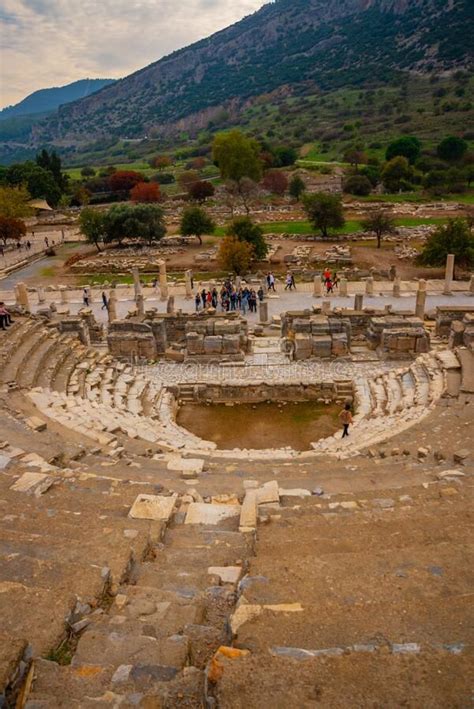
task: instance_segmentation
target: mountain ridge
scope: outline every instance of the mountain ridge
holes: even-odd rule
[[[52,111],[67,103],[84,98],[97,91],[115,82],[113,79],[91,79],[87,78],[62,86],[51,87],[44,89],[40,89],[33,92],[17,103],[6,107],[0,110],[0,120],[5,120],[10,118],[40,114]]]
[[[104,138],[159,136],[186,129],[201,130],[222,108],[237,112],[258,96],[281,90],[296,91],[305,84],[313,87],[315,92],[330,90],[339,86],[389,82],[405,71],[424,73],[450,71],[467,65],[469,57],[469,41],[465,30],[472,14],[467,0],[362,0],[276,0],[235,24],[153,63],[86,98],[61,107],[55,116],[34,127],[34,141],[73,145]]]

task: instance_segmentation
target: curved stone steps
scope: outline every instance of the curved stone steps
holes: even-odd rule
[[[18,377],[18,385],[24,388],[32,388],[39,377],[41,372],[45,370],[47,361],[53,356],[57,349],[60,338],[58,332],[48,333],[48,334],[38,347],[32,352],[27,364],[21,373]]]
[[[67,335],[60,335],[58,338],[44,354],[42,360],[39,364],[32,385],[33,387],[40,386],[44,388],[53,388],[54,377],[56,372],[63,360],[71,352],[71,338]]]
[[[66,392],[69,382],[70,377],[75,367],[80,360],[79,348],[80,349],[79,343],[75,342],[58,358],[57,364],[52,376],[51,385],[51,390],[59,392]]]
[[[42,329],[43,325],[41,322],[28,319],[21,321],[16,327],[16,323],[13,324],[14,330],[10,328],[5,334],[5,340],[2,336],[1,357],[2,373],[16,355],[18,349],[24,345],[28,339],[36,332]],[[1,381],[7,381],[3,379]]]
[[[26,370],[28,370],[30,361],[35,351],[50,337],[50,333],[45,330],[40,326],[22,340],[20,346],[16,348],[12,356],[0,374],[2,382],[20,382],[26,375]]]

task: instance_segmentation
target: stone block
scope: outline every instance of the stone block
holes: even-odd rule
[[[136,519],[144,519],[162,521],[168,521],[173,511],[178,495],[175,494],[169,497],[145,494],[139,494],[135,500],[129,512],[129,517]]]
[[[17,492],[24,492],[30,494],[34,494],[37,496],[47,491],[53,483],[53,479],[45,474],[32,472],[27,472],[22,474],[18,480],[12,485],[10,489]]]
[[[255,529],[257,525],[257,498],[258,490],[248,490],[243,501],[241,511],[239,525],[239,531],[251,531]]]
[[[239,516],[241,509],[240,505],[222,504],[191,503],[188,508],[185,521],[185,524],[197,524],[210,525],[214,526],[229,518]]]
[[[222,340],[222,350],[223,354],[238,354],[240,351],[240,335],[223,335]]]
[[[332,338],[329,336],[315,336],[312,340],[312,354],[316,356],[323,357],[330,357],[332,350]]]
[[[167,468],[168,470],[183,473],[193,474],[193,476],[197,476],[203,471],[204,463],[203,459],[192,458],[188,459],[180,458],[173,458],[168,461]]]
[[[223,346],[223,340],[222,336],[205,336],[204,341],[204,354],[221,354]]]
[[[37,417],[33,416],[26,419],[25,422],[29,427],[35,431],[40,432],[41,432],[47,429],[47,423]]]
[[[216,567],[208,567],[208,574],[212,575],[216,575],[220,577],[222,583],[236,584],[239,580],[242,573],[242,568],[238,566]]]
[[[199,355],[204,354],[204,336],[195,332],[187,333],[186,340],[186,344],[187,350],[189,355]]]
[[[277,481],[271,481],[266,483],[260,488],[258,488],[257,493],[257,504],[265,504],[270,503],[279,502],[279,487]]]

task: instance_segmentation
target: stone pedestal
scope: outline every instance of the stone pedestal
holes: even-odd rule
[[[67,304],[68,302],[68,292],[66,286],[60,286],[60,300],[62,304]],[[88,292],[89,298],[89,303],[90,301],[90,291]]]
[[[167,304],[167,313],[169,314],[173,314],[174,312],[174,296],[172,295],[168,297]]]
[[[136,302],[138,297],[142,292],[142,289],[139,275],[139,271],[138,268],[133,268],[132,271],[134,290],[134,298]]]
[[[397,277],[394,279],[393,286],[393,297],[400,297],[401,293],[401,284],[400,279],[401,278]]]
[[[424,279],[420,279],[418,286],[418,290],[416,296],[416,300],[415,315],[424,321],[425,308],[426,302],[426,282]]]
[[[355,295],[354,306],[354,310],[357,311],[362,311],[363,307],[363,294],[357,294]]]
[[[322,303],[322,313],[326,314],[330,312],[331,310],[331,302],[328,300],[323,300]]]
[[[107,311],[108,309],[108,321],[111,322],[117,319],[117,303],[116,294],[115,290],[112,290],[109,297]]]
[[[37,288],[38,304],[44,304],[45,302],[45,296],[43,286],[42,288],[41,286]]]
[[[144,316],[145,312],[145,304],[144,297],[142,293],[141,293],[137,296],[136,301],[137,309],[139,317],[140,316]]]
[[[314,277],[313,290],[313,297],[321,297],[322,295],[322,284],[320,276],[316,276]]]
[[[373,277],[369,277],[366,281],[366,290],[365,288],[366,295],[373,296],[374,292],[374,281]]]
[[[262,323],[267,323],[268,321],[268,302],[260,302],[259,305],[259,322]]]
[[[451,295],[452,293],[451,289],[454,272],[455,254],[448,254],[447,257],[446,263],[445,278],[444,295]]]
[[[160,294],[160,298],[163,302],[163,300],[167,300],[168,296],[168,288],[166,267],[166,263],[163,259],[158,262],[159,268],[159,272]]]
[[[192,299],[193,295],[192,282],[192,271],[188,269],[185,273],[185,297],[187,300]]]
[[[26,287],[26,285],[22,282],[17,283],[15,288],[16,300],[17,304],[24,308],[27,312],[31,312],[30,307],[28,293]]]
[[[348,282],[346,278],[341,278],[339,284],[339,296],[342,297],[347,297],[348,295]]]

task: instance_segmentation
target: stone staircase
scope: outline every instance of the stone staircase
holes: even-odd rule
[[[354,381],[356,413],[349,437],[342,439],[340,433],[313,444],[313,450],[342,458],[357,454],[362,450],[405,430],[430,413],[446,389],[446,371],[440,358],[434,353],[420,355],[411,365],[387,372],[373,379],[357,378]]]
[[[463,477],[463,483],[430,483],[427,488],[407,485],[377,493],[372,491],[318,498],[282,498],[283,507],[268,510],[269,522],[259,525],[256,555],[251,559],[249,571],[239,584],[240,597],[231,621],[237,657],[218,655],[218,673],[209,668],[209,689],[218,707],[298,706],[357,707],[376,706],[422,706],[438,708],[469,705],[472,695],[473,628],[469,621],[474,560],[464,541],[469,534],[472,485]]]
[[[238,533],[238,518],[213,526],[183,524],[184,513],[181,509],[168,525],[155,523],[153,540],[143,561],[132,565],[126,582],[119,586],[109,611],[94,617],[79,637],[71,663],[65,666],[43,659],[35,661],[34,678],[27,706],[32,708],[81,707],[95,706],[107,701],[128,706],[138,701],[155,701],[149,706],[186,707],[204,707],[206,665],[219,646],[228,644],[230,638],[228,620],[234,608],[238,581],[245,570],[245,561],[252,552],[252,536]]]

